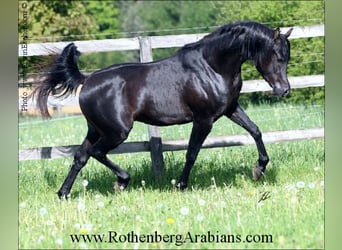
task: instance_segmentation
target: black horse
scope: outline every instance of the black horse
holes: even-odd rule
[[[253,176],[257,181],[263,174],[269,161],[259,129],[249,118],[237,103],[242,85],[241,74],[241,65],[247,60],[252,60],[260,73],[272,88],[275,95],[285,98],[290,92],[290,86],[287,77],[287,64],[290,57],[290,44],[288,39],[293,29],[282,35],[278,27],[274,30],[256,22],[246,21],[222,26],[197,42],[185,45],[172,56],[162,60],[148,63],[133,63],[113,65],[86,76],[79,71],[77,61],[80,53],[73,43],[69,44],[56,59],[47,73],[44,82],[35,89],[34,94],[37,98],[37,105],[44,117],[49,117],[47,106],[48,95],[58,92],[61,97],[75,91],[79,85],[83,85],[79,95],[79,103],[88,125],[88,132],[81,146],[75,155],[71,169],[58,193],[59,197],[65,197],[69,194],[76,177],[91,156],[112,170],[118,176],[117,185],[123,189],[128,185],[130,178],[129,174],[107,158],[107,153],[123,142],[128,136],[134,121],[140,121],[151,125],[163,126],[193,122],[193,126],[191,134],[184,168],[179,180],[179,187],[184,190],[188,184],[188,178],[202,144],[212,128],[214,122],[223,115],[247,130],[255,140],[259,155],[258,163],[253,169]]]

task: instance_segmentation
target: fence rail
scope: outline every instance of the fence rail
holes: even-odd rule
[[[295,88],[318,87],[325,86],[324,82],[325,78],[324,75],[312,75],[310,76],[302,76],[290,77],[288,78],[291,85],[291,88],[295,89]],[[55,107],[70,107],[79,106],[78,94],[74,95],[71,95],[67,97],[61,99],[53,96],[48,96],[48,107],[52,108]],[[244,93],[256,92],[265,91],[270,91],[272,90],[268,83],[262,79],[258,80],[251,80],[243,81],[243,84],[241,92]],[[18,107],[20,111],[24,101],[27,109],[35,109],[35,103],[32,98],[28,98],[24,100],[21,97],[18,101]]]
[[[140,50],[140,37],[135,37],[133,38],[107,39],[99,40],[76,41],[74,42],[80,52],[87,53],[117,51],[136,50]],[[145,37],[143,38],[149,40],[152,49],[161,48],[181,47],[188,43],[196,42],[208,33],[200,33],[198,34],[168,35],[166,36],[155,36]],[[35,56],[48,55],[54,52],[62,50],[69,42],[49,42],[46,43],[19,44],[18,50],[19,56]],[[324,25],[313,25],[311,26],[295,26],[291,34],[290,39],[294,39],[312,37],[319,37],[324,36]],[[291,28],[290,27],[284,27],[280,29],[282,33],[284,33]]]
[[[72,157],[80,145],[71,145],[69,146],[43,147],[39,148],[19,150],[19,161],[26,160],[53,159],[67,157]],[[267,132],[263,133],[263,141],[266,143],[271,143],[301,140],[318,139],[324,137],[324,128],[311,128],[309,129],[304,129],[281,131]],[[240,134],[242,135],[220,136],[211,136],[206,139],[201,148],[209,148],[226,147],[247,145],[254,144],[253,138],[247,134]],[[151,152],[151,145],[149,141],[141,141],[139,142],[127,142],[120,145],[115,149],[108,153],[112,154],[147,152]],[[188,140],[167,140],[162,142],[161,148],[163,152],[168,151],[178,151],[187,149],[188,144]]]

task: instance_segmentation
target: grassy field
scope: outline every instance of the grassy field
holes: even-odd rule
[[[324,140],[314,140],[271,144],[266,145],[270,158],[270,162],[265,176],[258,183],[251,179],[251,170],[257,159],[256,145],[227,148],[203,149],[200,153],[190,177],[190,189],[185,192],[179,192],[173,184],[173,179],[177,180],[184,164],[185,151],[164,153],[166,173],[160,181],[153,181],[149,153],[142,153],[114,155],[109,156],[131,174],[132,179],[127,191],[115,192],[113,188],[115,176],[103,166],[91,158],[76,180],[69,200],[60,202],[56,194],[69,169],[72,158],[49,160],[19,162],[19,248],[28,249],[185,249],[239,249],[243,248],[258,249],[319,249],[324,247]],[[35,119],[23,119],[19,126],[19,149],[43,146],[80,144],[86,132],[84,117],[64,117],[45,122]],[[249,107],[246,111],[263,132],[271,131],[324,126],[324,106],[266,106],[259,107]],[[221,119],[215,124],[211,135],[224,135],[245,133],[245,131],[226,119]],[[188,138],[191,125],[161,128],[162,139]],[[147,128],[142,124],[136,123],[128,141],[148,140]]]

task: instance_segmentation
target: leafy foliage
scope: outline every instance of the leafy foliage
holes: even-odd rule
[[[96,24],[97,28],[91,31],[95,34],[98,35],[97,38],[105,39],[106,38],[116,38],[119,27],[119,20],[118,18],[119,14],[119,10],[117,7],[117,3],[113,1],[90,1],[84,3],[86,9],[85,14],[87,16],[91,16]]]
[[[121,28],[125,33],[126,37],[143,36],[149,36],[173,34],[198,33],[210,32],[210,27],[217,25],[215,16],[216,10],[210,1],[137,1],[135,2],[122,2]],[[153,58],[157,60],[168,56],[175,52],[175,47],[170,49],[159,49],[153,51]],[[132,58],[127,58],[128,61],[138,61],[138,56],[137,54]],[[197,9],[194,11],[194,6]]]
[[[76,1],[30,1],[27,3],[28,21],[28,28],[27,26],[29,41],[31,42],[63,41],[74,40],[79,34],[85,39],[90,39],[92,36],[84,36],[87,34],[91,34],[91,32],[96,26],[91,16],[84,14],[86,10],[82,2]],[[22,15],[19,15],[19,30],[23,28],[23,22]],[[19,31],[19,39],[22,40],[21,33]]]

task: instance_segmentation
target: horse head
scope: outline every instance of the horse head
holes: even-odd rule
[[[272,87],[274,94],[280,97],[286,97],[290,92],[290,85],[287,76],[287,65],[290,58],[290,44],[288,39],[293,29],[292,27],[286,34],[281,34],[278,27],[274,32],[272,45],[267,54],[269,56],[263,58],[262,60],[258,60],[256,63],[257,70],[260,72],[263,77],[269,84]]]

